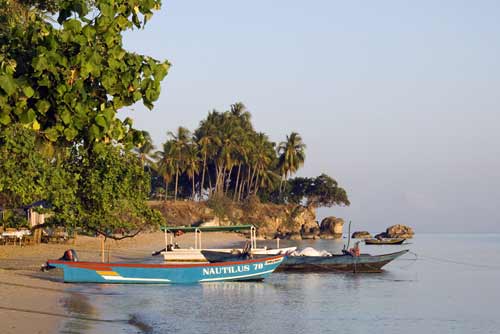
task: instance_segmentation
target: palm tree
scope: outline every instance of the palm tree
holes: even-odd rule
[[[202,196],[202,192],[204,187],[205,177],[207,169],[207,160],[211,154],[213,150],[213,146],[220,146],[219,138],[213,136],[213,133],[206,132],[200,135],[202,136],[197,140],[197,142],[199,149],[200,154],[201,152],[203,162],[202,171],[202,175],[200,187],[200,199]],[[209,183],[211,183],[210,181],[209,179]]]
[[[159,160],[157,163],[157,171],[162,177],[164,181],[165,185],[165,201],[167,200],[168,194],[168,184],[170,183],[175,172],[175,165],[173,157],[171,155],[172,147],[171,149],[172,141],[167,141],[163,146],[163,151],[157,151],[156,154],[159,158]]]
[[[147,165],[151,166],[152,162],[152,157],[151,153],[154,149],[155,147],[153,144],[150,134],[146,131],[140,131],[142,136],[143,140],[142,144],[136,148],[135,149],[135,150],[138,155],[142,165],[144,167]]]
[[[184,162],[183,158],[189,143],[191,140],[191,135],[188,129],[183,127],[179,127],[176,132],[178,133],[168,132],[168,134],[171,138],[172,143],[170,149],[170,154],[174,157],[175,161],[175,187],[174,202],[177,199],[179,174],[183,173],[184,167]]]
[[[198,149],[196,143],[192,143],[187,146],[185,157],[185,170],[188,177],[192,182],[192,201],[195,197],[195,176],[199,171],[199,164]]]
[[[288,177],[294,173],[304,164],[305,158],[305,150],[306,146],[303,142],[301,137],[297,132],[293,132],[288,136],[287,134],[286,141],[280,143],[278,147],[279,161],[278,167],[281,175],[282,179],[280,186],[280,195],[282,190],[282,184]]]

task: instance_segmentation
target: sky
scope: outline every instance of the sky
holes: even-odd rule
[[[352,221],[353,230],[383,231],[389,225],[401,223],[412,226],[418,232],[500,232],[500,19],[500,1],[425,1],[355,1],[292,1],[264,0],[244,1],[198,1],[166,1],[144,29],[126,33],[124,43],[126,49],[172,62],[172,68],[162,84],[162,94],[151,112],[140,104],[121,112],[121,117],[132,117],[137,128],[149,131],[158,147],[167,139],[166,133],[182,125],[194,130],[211,109],[227,110],[232,103],[242,101],[251,113],[254,127],[279,143],[292,131],[299,132],[307,146],[305,165],[297,175],[314,177],[324,172],[335,178],[347,191],[352,204],[348,207],[321,208],[318,212],[318,220],[331,215]]]

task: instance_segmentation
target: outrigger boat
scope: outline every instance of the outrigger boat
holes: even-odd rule
[[[401,238],[383,238],[379,239],[377,238],[374,238],[370,239],[366,239],[364,240],[366,245],[401,245],[407,239]]]
[[[202,250],[213,251],[225,253],[243,252],[245,251],[241,248],[202,249],[202,232],[231,232],[250,231],[250,253],[257,255],[268,256],[289,254],[295,251],[297,247],[293,247],[279,248],[279,242],[276,248],[258,248],[256,240],[256,228],[252,225],[235,225],[231,226],[206,226],[202,227],[180,226],[161,227],[165,235],[165,249],[160,252],[166,262],[209,262],[207,258],[202,254]],[[194,232],[194,248],[184,249],[174,247],[174,236],[181,232],[183,233]]]
[[[222,281],[257,281],[268,277],[283,261],[284,255],[249,260],[220,263],[190,264],[157,264],[135,263],[107,263],[70,261],[62,259],[56,260],[49,260],[44,269],[61,268],[64,272],[64,282],[81,283],[118,283],[147,284],[190,283]]]
[[[382,267],[402,255],[408,252],[408,250],[403,250],[398,252],[379,255],[361,254],[357,256],[346,253],[341,255],[323,256],[287,256],[277,270],[278,271],[322,272],[320,271],[339,272],[369,273],[382,272]],[[245,254],[241,255],[235,255],[212,251],[202,251],[205,257],[212,263],[219,263],[227,261],[232,261],[250,258],[257,259],[262,256]]]

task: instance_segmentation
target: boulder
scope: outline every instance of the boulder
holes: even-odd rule
[[[391,238],[403,238],[408,239],[413,237],[414,233],[413,229],[410,227],[405,225],[399,224],[395,225],[394,225],[387,228],[385,233],[386,237]]]
[[[286,223],[286,226],[289,232],[296,233],[300,233],[303,225],[311,225],[316,223],[316,217],[314,208],[299,205],[294,208],[291,212],[289,217]]]
[[[352,234],[352,238],[359,239],[367,239],[372,238],[371,234],[369,232],[365,231],[357,231]]]
[[[315,221],[308,221],[302,225],[300,233],[302,239],[316,239],[320,234],[320,229],[319,224]]]
[[[332,217],[327,217],[323,219],[320,225],[320,237],[323,239],[337,239],[342,238],[343,228],[344,223],[343,219],[330,216]]]

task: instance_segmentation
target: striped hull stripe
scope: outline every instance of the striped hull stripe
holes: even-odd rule
[[[122,281],[128,281],[147,282],[169,282],[171,281],[167,279],[153,278],[137,278],[131,277],[111,276],[107,276],[103,275],[102,277],[107,280]]]

